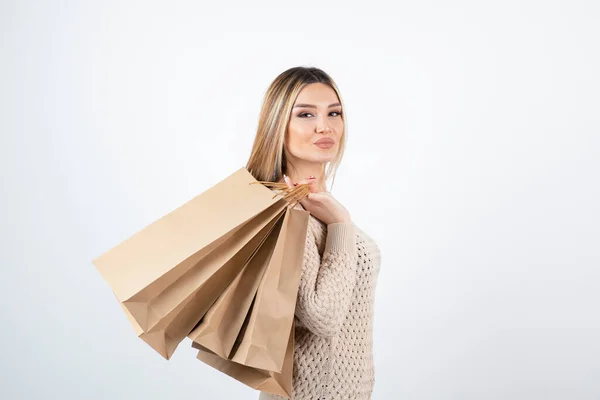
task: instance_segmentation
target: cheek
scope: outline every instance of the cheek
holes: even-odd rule
[[[342,136],[344,129],[344,123],[342,119],[337,119],[335,124],[334,125],[334,130],[338,138]]]
[[[292,151],[295,149],[300,151],[300,147],[304,147],[307,143],[311,144],[311,139],[312,137],[309,129],[300,123],[290,123],[288,128],[287,139]]]

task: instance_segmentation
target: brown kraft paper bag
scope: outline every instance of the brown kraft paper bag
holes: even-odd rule
[[[231,359],[235,362],[251,367],[276,372],[282,371],[289,330],[293,323],[296,302],[301,273],[309,216],[309,212],[303,210],[288,208],[269,264],[259,285],[244,333],[237,339],[240,343]]]
[[[241,270],[250,256],[254,253],[286,208],[287,201],[274,198],[273,191],[259,184],[252,185],[257,180],[243,168],[165,216],[156,221],[94,260],[93,263],[108,283],[137,333],[165,358],[169,358],[177,345],[192,329],[211,305]],[[202,288],[210,291],[204,295]]]
[[[282,224],[284,218],[281,218],[257,251],[205,315],[201,322],[188,336],[194,342],[223,358],[229,359],[233,348],[256,294],[258,288],[273,253]]]
[[[234,236],[243,235],[250,240],[243,248],[227,261],[225,259],[230,249],[229,242],[234,240],[227,241],[206,256],[208,257],[200,263],[219,267],[211,276],[205,274],[206,279],[194,275],[205,273],[206,268],[196,267],[173,284],[166,290],[179,295],[190,291],[180,287],[179,283],[199,282],[192,292],[173,309],[169,310],[150,331],[139,336],[168,360],[180,342],[185,338],[228,285],[239,273],[251,255],[259,246],[278,219],[270,221],[255,235],[256,225],[254,220],[238,231]],[[223,261],[215,263],[214,259]]]
[[[292,393],[293,358],[294,344],[294,323],[292,322],[286,341],[286,348],[285,355],[280,373],[247,366],[222,358],[199,345],[195,343],[192,345],[199,350],[197,358],[205,363],[254,389],[290,398]]]

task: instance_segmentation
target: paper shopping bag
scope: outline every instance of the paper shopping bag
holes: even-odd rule
[[[128,312],[128,317],[141,337],[164,357],[169,358],[177,344],[186,336],[208,308],[234,278],[270,230],[270,225],[279,219],[288,204],[286,200],[274,197],[272,190],[262,185],[252,185],[257,182],[246,169],[242,168],[214,186],[148,226],[93,261],[121,304]],[[206,295],[202,293],[201,288],[214,288]]]
[[[226,241],[206,256],[205,260],[201,261],[201,267],[195,267],[168,288],[181,302],[172,309],[151,329],[139,336],[167,359],[171,356],[177,346],[190,332],[214,302],[239,272],[242,267],[265,239],[272,227],[281,219],[282,211],[255,235],[256,225],[253,221],[240,229],[231,239]],[[225,259],[231,243],[237,243],[233,238],[238,236],[249,240],[247,244],[227,261]],[[205,279],[201,276],[206,272],[206,265],[212,265],[217,267],[214,273]],[[185,288],[191,282],[196,284],[191,293]],[[181,298],[181,293],[189,294],[186,298]],[[241,240],[242,244],[246,240]]]
[[[289,208],[285,215],[281,230],[278,236],[276,245],[265,272],[258,287],[247,325],[233,357],[232,361],[251,367],[277,372],[282,371],[289,329],[293,322],[296,302],[301,273],[309,216],[309,211]]]
[[[280,373],[246,366],[227,359],[222,358],[194,342],[193,346],[199,350],[197,358],[205,363],[252,388],[262,391],[290,398],[292,393],[293,358],[294,346],[294,323],[292,322],[286,341],[286,348],[285,355]]]
[[[204,316],[201,322],[188,336],[194,342],[223,358],[230,358],[231,352],[255,297],[258,287],[273,254],[284,218],[281,218],[269,234],[265,241],[236,277]]]

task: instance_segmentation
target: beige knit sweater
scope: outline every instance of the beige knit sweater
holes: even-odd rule
[[[374,241],[352,223],[335,223],[327,225],[310,215],[303,266],[295,313],[295,339],[292,400],[364,400],[371,399],[375,379],[372,340],[375,289],[380,266],[380,251]],[[282,397],[260,392],[259,400],[285,400]]]

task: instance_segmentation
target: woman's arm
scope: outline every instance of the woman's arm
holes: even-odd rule
[[[336,335],[348,313],[357,275],[357,251],[354,225],[350,222],[328,224],[326,242],[322,258],[320,258],[314,234],[310,228],[307,237],[296,307],[296,316],[300,323],[316,335],[327,337]]]

